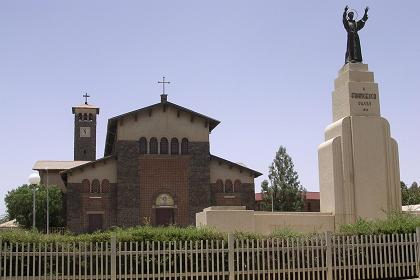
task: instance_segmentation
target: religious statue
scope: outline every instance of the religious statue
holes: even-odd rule
[[[349,8],[347,5],[344,10],[343,17],[343,23],[345,28],[347,32],[347,49],[345,59],[345,64],[349,63],[353,63],[362,62],[362,57],[360,41],[358,34],[358,31],[362,29],[368,19],[367,13],[370,7],[366,7],[364,15],[361,20],[357,21],[357,17],[355,20],[355,11],[351,10],[349,12]]]

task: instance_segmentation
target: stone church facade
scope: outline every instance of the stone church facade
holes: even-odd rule
[[[54,161],[38,161],[33,168],[39,171],[44,185],[47,175],[50,181],[58,182],[61,178],[66,200],[66,217],[67,227],[74,232],[85,232],[108,228],[113,226],[126,227],[149,224],[156,226],[174,224],[182,226],[195,224],[195,214],[210,206],[245,206],[249,209],[255,209],[255,190],[254,179],[262,173],[211,154],[209,134],[221,122],[168,101],[167,96],[163,94],[159,103],[111,118],[108,122],[104,157],[96,160],[96,121],[100,109],[87,103],[73,108],[75,124],[74,147],[74,162]]]

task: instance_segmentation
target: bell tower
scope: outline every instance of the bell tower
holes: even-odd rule
[[[97,116],[99,113],[99,108],[92,105],[88,104],[89,95],[86,94],[82,96],[85,98],[85,103],[81,105],[72,108],[72,112],[74,115],[74,119],[75,123],[74,128],[74,161],[91,161],[96,160],[96,132]]]

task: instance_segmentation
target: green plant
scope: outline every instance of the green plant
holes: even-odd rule
[[[19,225],[29,230],[32,226],[33,209],[32,207],[33,201],[33,186],[23,185],[8,192],[5,198],[8,218],[11,220],[16,219]],[[60,227],[64,225],[63,212],[63,198],[61,190],[56,186],[49,186],[49,207],[50,227]],[[38,230],[44,230],[46,227],[46,202],[47,192],[46,187],[42,185],[36,188],[36,223]]]
[[[304,206],[304,195],[306,191],[304,187],[301,184],[297,173],[294,169],[294,165],[292,159],[288,154],[285,147],[280,146],[272,163],[269,168],[269,181],[265,180],[262,182],[261,187],[263,198],[262,206],[264,210],[285,211],[301,211]]]
[[[352,224],[344,225],[340,227],[339,233],[349,235],[359,235],[382,234],[395,234],[414,233],[417,227],[420,227],[420,217],[410,213],[398,212],[391,212],[386,219],[366,220],[368,219],[359,219],[356,223]]]

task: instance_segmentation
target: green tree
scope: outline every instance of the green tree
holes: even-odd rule
[[[411,186],[409,187],[403,182],[401,180],[401,186],[402,204],[405,205],[411,205],[420,204],[420,189],[417,183],[418,182],[413,182]]]
[[[33,186],[23,185],[8,192],[5,198],[7,213],[9,219],[16,219],[21,226],[28,229],[32,227],[32,221],[33,213],[32,215],[33,199]],[[61,190],[55,186],[49,186],[49,203],[50,227],[60,227],[64,225],[63,210],[63,195]],[[46,187],[41,185],[36,187],[36,225],[38,230],[43,231],[46,229],[46,208],[47,194]]]
[[[269,181],[264,180],[261,185],[263,199],[262,203],[264,210],[271,211],[273,205],[274,211],[299,211],[303,209],[304,203],[304,197],[306,190],[300,183],[297,172],[294,169],[294,165],[292,159],[287,153],[285,147],[281,146],[277,152],[274,160],[269,169]],[[272,198],[274,198],[274,202],[272,205]]]

